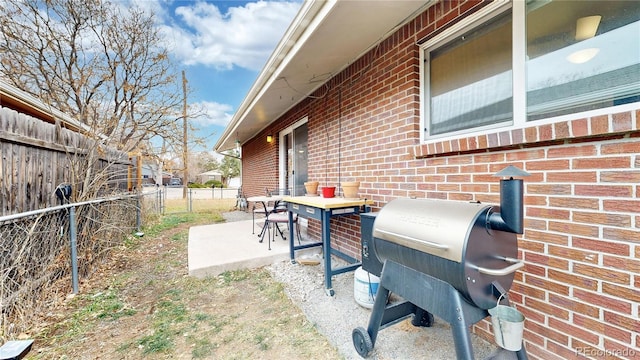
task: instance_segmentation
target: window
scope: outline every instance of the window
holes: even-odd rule
[[[569,1],[529,0],[525,2],[494,2],[423,44],[423,90],[422,94],[424,133],[425,140],[507,126],[524,127],[526,122],[630,103],[640,102],[640,43],[637,36],[640,31],[640,1]]]
[[[306,117],[293,125],[283,130],[279,134],[280,138],[279,183],[281,188],[290,190],[291,195],[296,196],[304,195],[305,191],[304,182],[308,181],[308,132],[307,119]]]
[[[459,35],[444,45],[427,50],[426,60],[429,64],[429,103],[430,135],[436,135],[477,127],[511,121],[513,116],[512,85],[511,14],[509,12],[467,32]]]
[[[640,1],[533,1],[528,4],[526,17],[527,31],[527,120],[534,120],[632,102],[640,101],[640,42],[638,38],[640,31]]]

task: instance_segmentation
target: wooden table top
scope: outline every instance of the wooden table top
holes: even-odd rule
[[[255,196],[249,197],[248,196],[247,201],[252,202],[262,202],[279,201],[283,200],[283,196],[281,195],[275,195],[267,196],[263,195],[261,196]]]
[[[335,197],[331,198],[325,198],[321,196],[285,196],[282,200],[286,202],[294,203],[318,208],[325,209],[329,209],[347,207],[367,205],[373,204],[373,200],[368,199],[350,198]]]

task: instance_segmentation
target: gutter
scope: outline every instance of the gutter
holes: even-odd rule
[[[221,148],[227,141],[231,140],[248,113],[254,107],[256,102],[268,87],[272,83],[276,80],[283,67],[287,65],[290,60],[296,53],[299,47],[300,39],[311,35],[319,23],[318,18],[323,19],[336,4],[336,0],[328,1],[324,0],[306,0],[266,63],[261,72],[223,133],[214,147],[215,151],[220,153],[226,149]],[[321,14],[320,18],[317,14]]]

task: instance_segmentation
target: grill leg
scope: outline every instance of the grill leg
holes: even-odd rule
[[[474,357],[470,335],[469,329],[466,325],[466,322],[464,318],[464,312],[461,312],[460,315],[459,320],[451,324],[452,328],[452,331],[456,353],[458,359],[468,359],[472,360]]]
[[[387,300],[390,293],[388,289],[383,286],[379,286],[372,310],[371,315],[367,329],[360,327],[355,328],[352,332],[352,340],[355,348],[359,355],[364,358],[368,357],[369,353],[373,350],[377,336],[381,326],[385,312]]]
[[[420,308],[416,307],[415,311],[415,315],[412,320],[412,325],[416,326],[417,327],[430,327],[432,326],[434,322],[434,315]]]
[[[375,300],[367,330],[371,338],[372,346],[375,346],[376,339],[380,328],[385,311],[387,301],[389,294],[389,289],[379,285]]]
[[[385,260],[380,279],[380,283],[367,330],[373,348],[380,328],[391,325],[402,319],[406,314],[419,313],[418,309],[429,312],[451,324],[457,358],[463,360],[473,360],[474,356],[470,334],[468,327],[483,319],[488,315],[487,311],[476,307],[467,302],[458,291],[449,284],[443,281],[389,260]],[[385,306],[390,290],[406,300],[404,304]],[[359,341],[356,345],[354,335],[354,345],[358,351],[358,345],[366,350],[365,341],[358,336]]]
[[[498,298],[504,295],[504,305],[510,306],[510,304],[507,291],[501,286],[499,282],[495,281],[492,283],[494,295]],[[520,350],[516,351],[516,355],[518,360],[528,360],[528,357],[523,340],[522,346]]]
[[[522,348],[516,352],[516,357],[517,355],[518,360],[528,360],[528,356],[525,347],[524,343],[523,341]]]

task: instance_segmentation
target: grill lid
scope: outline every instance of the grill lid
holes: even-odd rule
[[[403,198],[393,200],[384,206],[378,214],[374,223],[373,236],[394,243],[460,263],[462,262],[465,245],[477,217],[489,206],[484,204],[428,199],[410,199]]]

